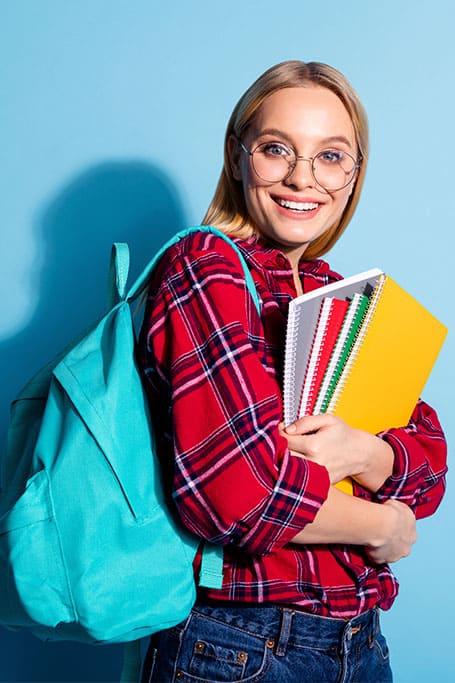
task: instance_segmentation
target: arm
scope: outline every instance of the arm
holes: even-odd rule
[[[262,324],[246,291],[241,267],[230,247],[211,235],[178,244],[167,257],[167,267],[157,274],[152,306],[147,309],[140,341],[142,361],[150,393],[156,401],[172,407],[168,430],[166,456],[171,461],[173,498],[183,523],[196,535],[219,544],[234,544],[253,554],[266,554],[287,543],[314,518],[328,493],[329,481],[326,469],[317,464],[290,456],[286,441],[279,433],[278,426],[281,415],[280,389],[273,367],[267,364],[267,348],[263,335]],[[194,244],[198,240],[209,243],[210,248]]]
[[[284,430],[283,435],[287,438],[290,449],[297,454],[325,466],[328,470],[331,483],[334,484],[348,476],[355,478],[362,486],[373,492],[377,491],[392,474],[394,462],[394,453],[392,447],[384,440],[365,431],[352,428],[343,420],[331,414],[322,414],[301,418]]]
[[[381,505],[348,495],[331,486],[328,497],[320,509],[314,521],[294,537],[293,542],[301,544],[321,543],[326,544],[339,543],[364,546],[367,554],[374,563],[394,562],[408,555],[412,544],[416,541],[415,518],[409,507],[397,501],[388,501]]]
[[[400,500],[412,507],[418,519],[431,515],[439,506],[445,491],[447,447],[442,429],[435,411],[423,401],[419,401],[414,411],[408,426],[389,430],[379,436],[393,449],[394,455],[393,471],[375,495],[375,499],[380,502],[390,499]]]
[[[432,514],[439,505],[445,490],[446,459],[447,451],[444,435],[434,410],[419,400],[407,427],[388,430],[377,436],[352,428],[339,418],[328,414],[304,417],[298,420],[283,432],[292,451],[327,467],[332,484],[350,475],[365,489],[374,494],[374,500],[381,502],[391,499],[399,500],[413,508],[418,518]],[[359,496],[366,492],[359,488]]]
[[[346,494],[331,486],[328,497],[320,509],[314,521],[294,538],[294,543],[339,543],[363,546],[371,560],[376,563],[393,562],[409,554],[411,546],[416,541],[415,518],[409,506],[397,501],[386,501],[383,505]],[[368,433],[351,428],[343,420],[331,415],[319,415],[302,418],[283,432],[295,457],[308,457],[327,466],[332,484],[347,476],[357,473],[356,477],[378,488],[392,472],[393,462],[393,451],[384,441]]]

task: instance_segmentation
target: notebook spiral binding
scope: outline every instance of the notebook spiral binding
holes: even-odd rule
[[[301,417],[308,414],[307,409],[312,403],[316,388],[314,380],[320,364],[323,348],[326,340],[328,327],[332,312],[331,303],[323,303],[318,323],[317,332],[313,340],[310,354],[307,366],[305,370],[305,380],[303,384],[298,409],[298,416]],[[313,354],[316,348],[317,354],[314,358]]]
[[[284,422],[286,426],[292,423],[297,417],[298,406],[295,405],[295,389],[296,385],[294,372],[298,335],[300,315],[300,310],[297,309],[293,334],[290,333],[288,327],[288,333],[286,337],[285,350],[285,362],[283,398]]]
[[[326,330],[322,338],[320,347],[315,362],[315,373],[318,369],[320,364],[322,353],[322,349],[325,342],[327,335]],[[316,391],[316,387],[313,381],[309,388],[307,403],[311,405]],[[307,414],[306,412],[303,414]]]
[[[314,409],[314,414],[322,414],[328,412],[328,406],[332,395],[340,376],[339,371],[337,374],[337,367],[345,352],[349,350],[348,341],[355,326],[357,325],[356,320],[356,316],[361,305],[362,294],[356,292],[353,296],[345,319],[343,325],[344,334],[337,341],[321,386],[317,398]]]
[[[357,353],[362,344],[371,324],[378,302],[380,299],[385,282],[386,277],[383,273],[378,279],[376,286],[373,293],[358,335],[349,354],[343,371],[334,389],[326,410],[329,413],[336,410],[337,405],[342,391],[351,372],[357,356]]]

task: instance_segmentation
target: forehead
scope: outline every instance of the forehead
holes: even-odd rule
[[[287,88],[274,92],[261,104],[254,118],[252,128],[253,134],[259,135],[268,129],[280,131],[289,137],[296,140],[303,139],[322,139],[336,136],[345,137],[355,146],[355,130],[349,114],[344,105],[337,95],[327,88],[314,86]]]

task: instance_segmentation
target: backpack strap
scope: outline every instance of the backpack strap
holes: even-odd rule
[[[127,301],[132,301],[138,297],[145,289],[148,283],[149,278],[153,270],[167,249],[178,242],[181,239],[194,232],[205,232],[215,234],[229,244],[236,253],[241,263],[247,288],[254,301],[258,313],[260,313],[261,307],[261,301],[257,292],[255,284],[242,253],[234,242],[225,234],[212,226],[199,226],[197,227],[191,227],[179,232],[163,245],[151,260],[137,279],[126,295]]]
[[[204,543],[202,547],[202,553],[201,564],[198,584],[203,587],[215,589],[222,589],[223,574],[222,572],[223,562],[223,547],[208,543]]]
[[[112,247],[108,283],[108,304],[109,310],[121,301],[125,299],[126,286],[129,272],[130,260],[129,246],[125,243],[114,243]]]

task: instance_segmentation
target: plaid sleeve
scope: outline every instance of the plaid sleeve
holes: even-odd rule
[[[173,497],[184,524],[199,537],[224,545],[233,543],[252,554],[265,555],[289,542],[298,531],[313,520],[328,493],[329,481],[326,469],[289,453],[286,440],[279,435],[278,426],[282,418],[281,396],[274,370],[265,366],[265,342],[262,324],[247,292],[240,264],[231,248],[218,238],[211,237],[211,249],[186,248],[180,243],[155,295],[146,321],[146,365],[152,366],[166,384],[172,412],[172,426],[174,458]]]
[[[376,499],[382,501],[392,498],[402,501],[413,508],[418,519],[431,515],[439,506],[445,491],[445,484],[447,448],[443,432],[435,411],[420,399],[414,411],[409,424],[403,428],[391,429],[379,435],[393,448],[395,458],[393,472],[376,495]]]

